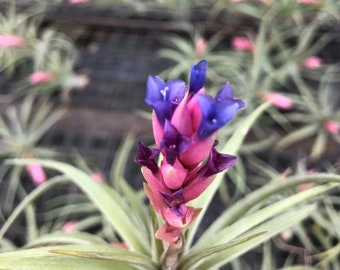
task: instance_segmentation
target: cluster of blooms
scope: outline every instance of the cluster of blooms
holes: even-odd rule
[[[201,211],[185,204],[198,197],[209,185],[218,173],[234,165],[236,161],[236,156],[219,153],[215,148],[218,129],[223,126],[232,119],[239,109],[245,106],[244,102],[235,98],[228,81],[217,94],[215,98],[204,93],[204,86],[207,66],[207,62],[203,60],[192,67],[188,92],[185,82],[175,79],[167,82],[156,76],[149,76],[147,83],[147,95],[145,100],[147,104],[152,106],[153,110],[152,120],[154,139],[158,148],[150,148],[142,142],[138,142],[138,154],[134,160],[142,166],[142,172],[146,182],[144,186],[147,195],[155,210],[161,215],[165,222],[156,233],[156,237],[164,241],[172,243],[179,239],[184,228],[188,226]],[[161,155],[161,162],[157,165],[156,158]]]

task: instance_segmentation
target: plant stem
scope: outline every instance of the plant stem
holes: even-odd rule
[[[181,253],[183,250],[183,237],[181,234],[180,236],[176,242],[171,243],[167,243],[168,247],[164,252],[162,256],[162,270],[176,270],[178,265],[178,261]]]

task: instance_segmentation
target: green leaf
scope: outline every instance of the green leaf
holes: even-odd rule
[[[195,253],[191,254],[186,257],[186,260],[189,256],[189,261],[182,260],[185,267],[190,264],[194,264],[199,261],[214,255],[219,252],[221,252],[232,247],[242,244],[248,241],[261,235],[267,233],[265,232],[259,232],[243,238],[228,242],[228,243],[215,246],[213,246],[206,248],[203,252]],[[180,261],[179,267],[183,267]]]
[[[308,137],[314,134],[315,134],[319,127],[319,125],[317,124],[312,124],[300,128],[290,133],[278,142],[276,146],[275,147],[276,150],[280,151],[292,144],[298,141]]]
[[[333,182],[340,183],[340,175],[322,174],[313,174],[311,175],[288,177],[284,179],[276,179],[272,181],[266,185],[251,193],[241,200],[232,206],[215,220],[213,224],[207,229],[200,239],[208,239],[211,235],[215,235],[217,231],[224,227],[234,223],[247,213],[254,206],[266,200],[270,196],[278,193],[288,188],[296,186],[303,183],[329,183]],[[292,205],[299,202],[304,195],[306,200],[308,197],[317,195],[318,194],[313,192],[325,192],[319,189],[320,188],[322,189],[328,186],[323,187],[318,187],[318,189],[313,188],[304,192],[293,195],[295,197],[290,197],[298,201],[287,201],[285,198],[286,203],[290,203],[292,207]]]
[[[137,269],[136,266],[141,267],[144,269],[156,269],[154,265],[147,256],[144,256],[135,252],[122,249],[117,249],[106,246],[96,245],[69,245],[65,246],[56,246],[0,253],[0,269],[27,270],[44,270],[48,267],[49,270],[69,270],[80,269],[84,270],[103,269],[113,269],[124,270]]]
[[[114,248],[108,248],[101,246],[93,246],[89,251],[88,247],[83,248],[82,246],[66,246],[62,248],[56,247],[55,249],[51,249],[49,252],[55,253],[57,254],[61,254],[83,258],[94,259],[106,260],[116,262],[125,262],[134,265],[140,266],[146,269],[151,269],[149,270],[157,269],[155,264],[151,260],[149,256],[142,255],[142,254],[124,249]]]
[[[209,246],[213,244],[221,243],[229,241],[238,236],[257,226],[261,223],[274,217],[282,213],[288,209],[311,198],[323,193],[334,187],[331,183],[327,185],[321,186],[316,187],[297,194],[295,194],[263,208],[247,215],[239,220],[233,224],[227,227],[222,228],[218,231],[208,231],[199,239],[197,243],[192,249],[204,250]]]
[[[75,232],[70,232],[66,233],[58,232],[47,234],[45,234],[29,242],[25,247],[25,248],[29,248],[41,246],[45,246],[53,244],[106,244],[106,242],[101,238],[97,236],[89,234],[89,233],[74,231]]]
[[[8,229],[19,215],[27,208],[30,207],[31,203],[36,199],[43,194],[48,190],[60,185],[71,182],[63,176],[58,176],[53,178],[39,186],[33,191],[24,198],[14,210],[10,216],[8,218],[1,228],[0,233],[0,239],[1,239]]]
[[[193,270],[194,269],[207,269],[216,268],[226,264],[235,258],[243,254],[249,250],[266,241],[284,229],[289,227],[307,217],[311,212],[315,210],[315,205],[308,205],[301,208],[281,215],[259,226],[255,229],[248,233],[244,236],[242,238],[250,237],[251,238],[249,240],[216,253],[208,256],[209,257],[204,256],[204,253],[201,253],[201,258],[195,261],[191,260],[190,253],[182,259],[184,260],[179,263],[179,269]],[[250,236],[255,234],[258,233],[259,235],[256,237],[252,237]],[[262,234],[259,233],[266,231],[268,233]]]
[[[70,165],[60,162],[49,160],[32,160],[28,161],[26,160],[14,159],[9,162],[20,165],[24,165],[28,162],[35,162],[40,164],[45,167],[56,170],[64,174],[86,194],[89,198],[98,208],[112,225],[122,238],[125,243],[133,250],[141,252],[149,255],[150,251],[147,246],[149,239],[141,233],[138,228],[131,219],[130,212],[134,210],[127,207],[125,200],[114,190],[105,184],[96,182],[88,175],[80,170]]]

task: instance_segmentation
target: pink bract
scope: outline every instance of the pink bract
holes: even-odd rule
[[[252,41],[247,38],[238,36],[237,36],[233,38],[232,43],[233,48],[237,50],[246,51],[253,51],[254,47]]]
[[[73,231],[77,223],[75,222],[77,221],[69,221],[65,223],[61,229],[61,231],[67,233]]]
[[[24,40],[20,37],[15,35],[9,34],[2,34],[4,35],[0,35],[0,47],[19,47],[24,45]]]
[[[312,56],[307,58],[302,62],[302,64],[303,66],[308,69],[315,69],[320,68],[323,64],[322,59],[318,57],[314,56]]]
[[[338,134],[340,130],[340,123],[337,122],[333,120],[328,120],[324,123],[324,127],[328,133],[333,134]]]
[[[205,39],[201,38],[199,38],[196,42],[195,47],[195,51],[197,56],[201,56],[205,54],[207,47],[207,43]]]
[[[77,4],[89,2],[91,0],[69,0],[68,3],[71,4]]]
[[[277,108],[286,110],[292,108],[292,106],[293,104],[291,99],[290,98],[279,93],[267,93],[264,97],[265,100],[269,101]]]
[[[28,77],[28,79],[29,83],[33,85],[46,83],[50,82],[54,80],[54,76],[51,72],[45,71],[37,71],[33,73]]]
[[[297,0],[297,3],[299,3],[311,5],[315,5],[320,4],[320,1],[318,0]]]
[[[37,163],[31,163],[26,166],[28,167],[26,167],[29,174],[33,181],[36,185],[39,185],[45,182],[46,180],[46,175],[41,165]]]
[[[103,178],[101,174],[99,173],[93,173],[91,176],[92,179],[97,182],[103,182]]]

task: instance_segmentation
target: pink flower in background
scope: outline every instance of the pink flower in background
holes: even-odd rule
[[[27,171],[35,184],[38,185],[39,185],[46,181],[46,175],[41,165],[37,163],[31,163],[26,166]]]
[[[0,47],[19,47],[24,45],[24,40],[20,37],[15,35],[9,34],[2,34],[4,35],[0,35]]]
[[[267,93],[264,97],[265,100],[269,101],[277,108],[286,110],[291,108],[292,106],[292,101],[290,98],[279,93]]]
[[[74,230],[77,224],[77,222],[72,220],[73,221],[69,221],[64,224],[61,229],[62,232],[66,233],[70,232]]]
[[[299,185],[298,184],[297,190],[298,192],[302,192],[307,190],[313,187],[313,184],[311,183],[303,183]]]
[[[297,3],[308,4],[312,5],[319,4],[320,4],[320,1],[318,0],[297,0]]]
[[[195,51],[198,56],[202,56],[206,51],[207,47],[207,43],[205,39],[203,38],[199,38],[196,42]]]
[[[91,176],[92,179],[97,182],[103,182],[103,178],[101,174],[99,173],[93,173]]]
[[[54,80],[54,76],[51,72],[45,71],[37,71],[33,73],[28,77],[28,79],[29,83],[33,85],[45,83],[52,82],[50,81]]]
[[[252,41],[247,38],[238,36],[237,36],[232,39],[232,45],[236,50],[249,51],[253,51],[254,47]]]
[[[110,246],[114,248],[123,249],[128,249],[128,247],[125,243],[121,242],[113,242],[115,243],[111,243]]]
[[[314,56],[312,56],[307,58],[302,62],[302,66],[304,66],[306,68],[311,69],[315,69],[320,68],[323,64],[322,59],[318,57]]]
[[[325,130],[331,134],[338,134],[340,130],[340,124],[337,122],[333,120],[327,120],[324,124],[324,128],[327,129]]]
[[[231,0],[232,4],[233,3],[243,2],[243,0]]]
[[[91,0],[69,0],[68,3],[71,4],[77,4],[89,2]]]

